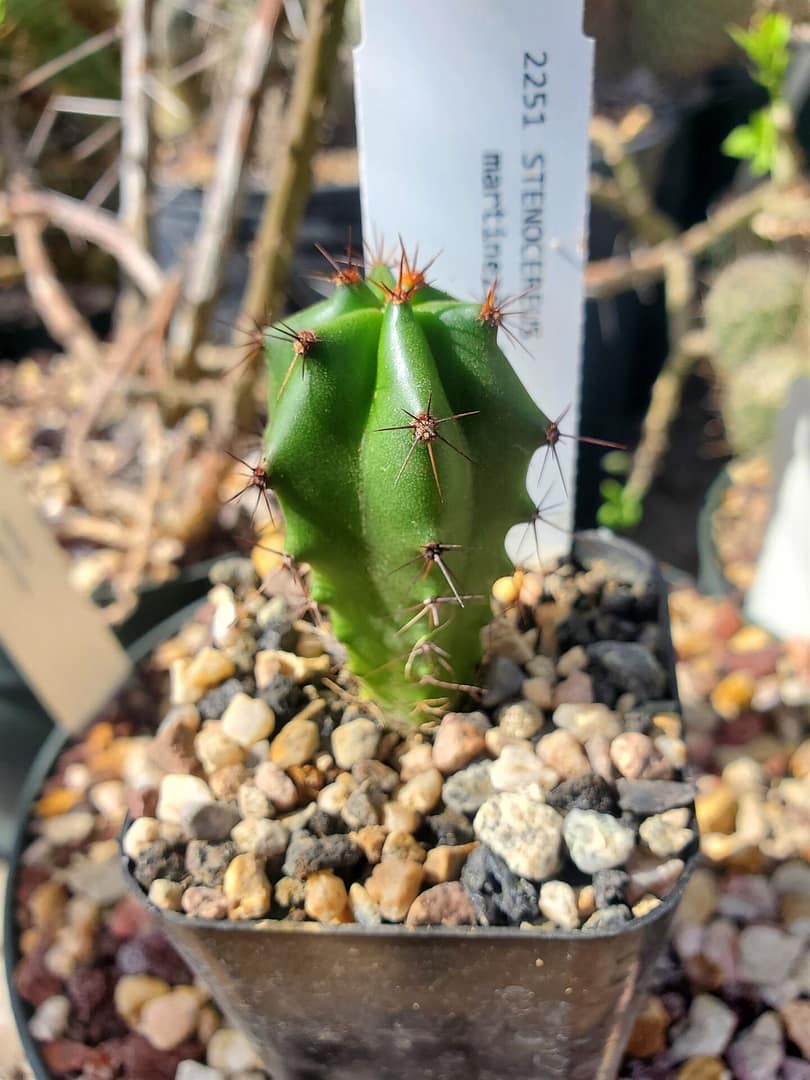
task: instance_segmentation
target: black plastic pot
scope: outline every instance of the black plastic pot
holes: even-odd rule
[[[52,1080],[52,1075],[42,1059],[38,1045],[29,1032],[28,1023],[32,1013],[31,1007],[19,997],[15,988],[14,973],[20,958],[18,930],[15,915],[17,884],[23,851],[32,838],[29,829],[33,804],[38,798],[45,781],[52,772],[60,754],[70,740],[70,736],[60,728],[52,727],[25,778],[18,804],[13,847],[10,855],[3,914],[3,946],[5,971],[12,1009],[26,1057],[36,1080]],[[134,664],[141,661],[162,642],[180,630],[200,604],[200,599],[174,610],[173,614],[127,645],[127,651]]]
[[[647,978],[662,945],[696,857],[692,853],[686,871],[672,894],[651,913],[614,932],[545,932],[507,928],[430,928],[325,926],[265,920],[253,922],[212,922],[154,909],[165,934],[212,993],[228,1019],[250,1037],[275,1080],[412,1080],[527,1080],[532,1077],[601,1080],[615,1077]],[[660,597],[660,621],[670,640],[665,588],[656,566],[646,553],[629,543],[591,532],[575,539],[573,557],[586,565],[605,559],[619,576],[657,587]],[[676,700],[676,687],[669,645],[670,696]],[[143,901],[145,895],[126,870],[131,890]]]

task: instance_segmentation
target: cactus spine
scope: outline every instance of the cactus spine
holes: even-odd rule
[[[285,514],[287,552],[312,567],[312,597],[329,609],[333,630],[347,650],[349,665],[369,693],[393,714],[404,714],[423,701],[447,696],[455,686],[472,682],[481,651],[480,631],[490,617],[489,596],[492,581],[509,566],[502,541],[509,527],[532,514],[524,480],[531,455],[543,442],[547,419],[533,403],[496,342],[504,311],[491,291],[483,305],[462,303],[430,287],[403,253],[397,278],[379,266],[365,281],[352,265],[336,273],[334,295],[266,332],[270,421],[266,435],[265,470]]]

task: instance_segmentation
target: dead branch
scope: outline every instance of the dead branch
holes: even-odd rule
[[[231,235],[238,206],[244,171],[257,127],[257,119],[268,70],[275,27],[282,9],[282,0],[259,0],[255,17],[242,42],[241,61],[237,68],[234,84],[223,119],[214,179],[204,199],[200,224],[190,261],[181,304],[170,328],[170,350],[175,371],[184,371],[190,368],[194,351],[205,333],[224,265],[224,253]]]
[[[695,295],[694,265],[682,256],[673,256],[665,270],[666,296],[669,342],[669,355],[653,386],[650,403],[644,421],[641,440],[633,455],[632,466],[625,487],[625,495],[639,502],[643,501],[654,479],[657,468],[668,446],[670,428],[679,408],[683,385],[696,360],[703,354],[706,346],[704,334],[691,329],[693,316],[692,307]]]
[[[613,185],[608,185],[597,178],[592,178],[591,195],[604,203],[608,192],[614,195],[609,208],[621,214],[632,228],[636,237],[645,243],[654,244],[672,238],[676,233],[676,225],[655,207],[641,173],[636,163],[628,152],[628,141],[625,137],[620,126],[602,116],[593,116],[589,130],[590,141],[598,147],[613,176]]]
[[[146,297],[157,295],[163,287],[164,281],[160,268],[150,254],[137,244],[113,215],[105,210],[89,206],[84,202],[53,191],[40,191],[26,186],[9,197],[0,192],[0,227],[7,222],[11,224],[15,216],[30,216],[42,219],[70,235],[91,242],[114,257],[133,282]]]
[[[72,415],[66,429],[64,455],[72,482],[87,509],[101,517],[109,513],[110,492],[101,487],[89,468],[84,453],[84,446],[101,411],[113,392],[144,358],[150,348],[159,350],[167,326],[179,297],[179,278],[175,276],[151,305],[147,320],[143,324],[131,325],[121,329],[114,343],[110,346],[104,366],[83,409]]]
[[[12,209],[11,220],[18,259],[24,272],[27,288],[36,311],[50,334],[67,352],[88,363],[99,364],[101,359],[101,346],[89,325],[77,309],[66,291],[58,280],[42,239],[43,221],[37,214],[20,212]],[[27,192],[27,181],[20,173],[10,177],[9,188],[12,193],[11,204],[13,208],[16,196]]]
[[[308,31],[303,43],[296,68],[287,115],[287,147],[280,171],[275,179],[272,195],[268,199],[253,250],[250,275],[242,307],[242,325],[277,316],[280,298],[293,256],[295,239],[311,188],[311,162],[326,106],[342,30],[346,0],[315,0],[309,7]],[[252,378],[253,371],[246,370],[243,379]]]
[[[119,218],[126,230],[143,249],[150,251],[149,202],[153,141],[150,120],[150,104],[144,84],[150,68],[150,45],[152,14],[155,0],[126,0],[122,17],[122,131],[119,182],[120,195]],[[132,291],[127,290],[122,298],[124,307],[133,307]]]
[[[784,191],[769,181],[721,205],[707,220],[692,227],[677,237],[636,251],[627,256],[619,256],[591,263],[586,270],[586,296],[590,299],[598,299],[614,295],[620,292],[641,288],[665,277],[667,267],[674,258],[697,259],[721,240],[731,236],[747,226],[753,217],[769,206],[775,200],[784,198]]]

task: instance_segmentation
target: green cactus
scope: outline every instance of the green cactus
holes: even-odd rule
[[[397,279],[379,266],[364,281],[354,265],[337,271],[334,295],[266,332],[270,421],[266,435],[265,473],[285,513],[287,552],[312,568],[312,596],[329,609],[333,631],[346,648],[350,667],[366,690],[393,715],[403,715],[426,700],[442,697],[473,680],[481,653],[480,632],[491,616],[489,598],[492,581],[510,567],[503,541],[509,527],[529,517],[534,509],[524,486],[530,456],[544,441],[548,421],[532,401],[496,342],[505,313],[491,289],[483,305],[462,303],[426,285],[424,277],[403,254]]]
[[[810,353],[795,343],[766,346],[756,352],[745,365],[736,370],[724,386],[722,398],[722,413],[728,442],[737,456],[767,452],[773,440],[779,415],[786,401],[791,384],[801,375],[810,375]]]
[[[759,253],[745,256],[731,263],[718,274],[706,299],[705,315],[713,356],[721,374],[730,374],[734,368],[745,362],[762,347],[786,342],[793,336],[799,320],[806,277],[806,269],[798,258],[782,253]]]

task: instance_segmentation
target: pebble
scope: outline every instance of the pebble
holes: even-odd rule
[[[504,860],[482,843],[471,852],[463,867],[460,880],[465,887],[483,925],[519,924],[524,921],[536,920],[538,911],[538,889],[532,882],[512,872]]]
[[[268,796],[255,783],[249,782],[240,783],[237,793],[237,803],[239,812],[242,818],[249,818],[254,817],[259,818],[272,817],[276,811]]]
[[[491,774],[494,763],[487,761],[482,761],[469,766],[447,778],[444,782],[442,790],[442,799],[447,807],[461,813],[473,815],[495,792]]]
[[[713,707],[720,716],[727,720],[735,720],[742,711],[750,707],[756,684],[751,675],[744,671],[736,671],[727,675],[718,682],[711,693],[710,700]]]
[[[602,778],[594,774],[590,774],[570,779],[562,782],[546,794],[546,802],[563,813],[572,809],[593,810],[603,813],[615,814],[619,808],[614,788]]]
[[[406,922],[409,927],[438,925],[447,926],[476,925],[478,920],[476,911],[467,892],[459,882],[451,881],[434,885],[423,892],[414,899],[408,911]]]
[[[323,870],[312,874],[307,880],[305,888],[305,910],[309,918],[324,924],[334,924],[347,921],[348,894],[344,882],[331,871]]]
[[[652,1058],[661,1053],[666,1047],[666,1036],[670,1018],[666,1008],[660,997],[654,994],[645,994],[626,1048],[626,1053],[638,1058]]]
[[[350,910],[355,921],[364,926],[378,926],[383,920],[378,906],[361,883],[355,882],[350,886],[348,896]]]
[[[579,927],[579,916],[576,895],[572,886],[565,882],[556,880],[546,882],[541,886],[539,896],[539,911],[556,926],[565,930],[573,930]]]
[[[487,800],[476,813],[474,824],[475,835],[494,852],[502,857],[510,870],[519,876],[538,881],[543,880],[553,875],[559,869],[563,818],[551,808],[520,793],[502,792]]]
[[[596,911],[586,919],[582,926],[582,930],[595,930],[606,932],[617,930],[632,918],[631,910],[624,904],[617,904]]]
[[[272,897],[272,889],[264,868],[264,860],[251,853],[243,853],[235,856],[229,864],[224,876],[223,891],[229,902],[229,919],[245,919],[258,918],[268,913]]]
[[[646,647],[637,642],[611,641],[600,641],[587,647],[587,653],[592,664],[605,675],[620,692],[629,692],[639,701],[660,699],[666,690],[668,681],[667,673],[657,659],[650,653]]]
[[[400,780],[406,782],[421,773],[434,767],[432,748],[428,743],[420,742],[411,746],[399,755],[398,759]]]
[[[675,1039],[670,1049],[670,1057],[675,1063],[700,1056],[718,1056],[723,1054],[728,1046],[737,1025],[737,1017],[734,1011],[718,998],[710,994],[700,993],[693,999],[689,1012],[686,1027]]]
[[[554,699],[554,682],[550,679],[539,675],[525,680],[522,684],[521,691],[523,698],[539,709],[548,710],[553,709]]]
[[[759,986],[778,985],[788,978],[791,969],[803,951],[804,945],[802,939],[786,933],[777,927],[761,925],[752,925],[744,928],[739,937],[740,962],[739,975],[741,980]]]
[[[617,783],[619,795],[619,804],[622,809],[640,816],[655,815],[676,807],[689,806],[695,798],[696,790],[692,783],[683,781],[657,780],[628,780],[621,777]]]
[[[67,1028],[71,1006],[67,996],[60,994],[55,994],[42,1002],[35,1011],[28,1022],[29,1031],[34,1038],[40,1041],[50,1041],[60,1038],[65,1032]]]
[[[400,922],[404,920],[423,883],[424,873],[422,866],[410,860],[388,859],[376,865],[365,884],[369,896],[378,906],[382,918],[389,922]]]
[[[294,783],[281,766],[271,761],[266,761],[259,766],[254,775],[255,784],[268,798],[273,806],[281,812],[292,810],[298,804],[298,792]]]
[[[359,787],[350,794],[340,812],[340,817],[349,829],[360,829],[366,827],[379,825],[380,819],[379,801],[372,798],[368,791]]]
[[[381,853],[381,859],[391,858],[409,859],[420,864],[424,863],[426,859],[426,850],[410,833],[404,832],[389,832],[385,839]]]
[[[159,821],[182,825],[185,817],[192,813],[196,807],[214,802],[213,795],[208,784],[199,777],[182,774],[167,774],[161,781],[156,812],[156,816]]]
[[[248,748],[258,742],[271,736],[275,728],[275,714],[262,698],[254,698],[240,691],[231,699],[222,716],[222,729],[225,735],[243,747]]]
[[[194,746],[194,740],[200,726],[200,713],[193,704],[174,706],[166,715],[148,749],[149,760],[165,772],[176,773],[189,773],[194,771],[198,764]]]
[[[183,822],[192,838],[212,842],[220,842],[227,839],[231,831],[240,819],[239,810],[231,804],[222,802],[210,802],[199,804],[192,804],[188,812],[184,810],[182,816]]]
[[[451,881],[458,880],[468,857],[477,846],[477,842],[454,845],[439,845],[430,849],[427,853],[424,862],[424,872],[425,882],[431,885]]]
[[[444,779],[440,771],[433,767],[423,772],[420,772],[409,780],[400,788],[395,797],[396,801],[408,808],[423,814],[429,813],[437,807],[441,798]]]
[[[587,704],[567,703],[556,706],[551,720],[556,727],[570,732],[582,743],[587,743],[594,735],[603,735],[612,739],[621,732],[621,722],[619,716],[604,704]]]
[[[140,974],[129,975],[124,974],[117,981],[114,991],[114,1001],[115,1009],[130,1027],[135,1027],[145,1004],[152,999],[169,993],[170,987],[166,981],[150,975]]]
[[[46,818],[39,822],[38,830],[42,836],[55,846],[80,844],[89,838],[95,826],[95,817],[90,811],[74,811],[60,816]]]
[[[544,716],[542,710],[527,700],[521,700],[503,708],[499,714],[498,725],[504,736],[520,739],[530,739],[540,731],[544,724]]]
[[[229,910],[229,901],[220,887],[193,885],[183,892],[181,903],[183,911],[189,916],[204,919],[219,920],[227,917]]]
[[[201,994],[196,988],[189,986],[179,986],[161,995],[151,998],[143,1004],[137,1024],[137,1030],[158,1050],[169,1051],[190,1037],[195,1031],[201,1003]]]
[[[228,1074],[262,1067],[254,1049],[246,1037],[236,1029],[226,1027],[222,1027],[211,1036],[206,1053],[206,1062],[211,1068],[219,1069]]]
[[[541,761],[531,746],[506,745],[497,759],[491,766],[489,774],[492,788],[496,791],[517,791],[534,783],[542,788],[552,788],[560,777],[555,771]]]
[[[239,852],[250,853],[262,858],[270,858],[283,854],[287,847],[289,836],[287,828],[279,821],[263,818],[246,818],[234,826],[230,834],[232,840]]]
[[[677,855],[696,838],[694,831],[685,825],[689,818],[689,810],[685,807],[671,810],[645,819],[639,827],[639,835],[652,853],[661,858]]]
[[[627,894],[628,902],[634,904],[648,893],[663,899],[671,892],[683,872],[684,866],[684,861],[675,857],[644,869],[634,870],[630,873]]]
[[[565,816],[563,834],[572,860],[579,869],[587,873],[615,868],[624,864],[635,847],[635,832],[610,815],[585,810],[573,809]]]
[[[770,1011],[764,1013],[732,1044],[727,1053],[728,1062],[732,1067],[736,1080],[776,1080],[779,1075],[784,1055],[782,1021],[777,1013]]]
[[[810,1000],[804,999],[796,999],[788,1002],[781,1007],[780,1011],[789,1038],[794,1042],[806,1059],[810,1060]]]
[[[504,655],[496,655],[487,670],[487,684],[483,700],[484,707],[492,708],[517,695],[520,691],[524,678],[523,668]]]
[[[235,666],[233,662],[224,652],[209,646],[203,646],[190,662],[187,671],[187,679],[191,686],[202,693],[218,685],[235,674]]]
[[[235,845],[230,842],[214,844],[208,842],[191,840],[187,846],[185,856],[185,868],[191,876],[195,884],[217,886],[221,884],[227,867],[237,852]]]
[[[442,719],[435,737],[432,752],[433,764],[446,776],[457,772],[485,753],[486,747],[484,732],[489,725],[488,718],[482,713],[474,714],[448,713]]]
[[[699,1056],[686,1063],[678,1072],[674,1080],[731,1080],[731,1076],[722,1059],[715,1056]]]
[[[148,898],[151,903],[164,910],[182,911],[182,898],[184,890],[184,884],[163,878],[157,878],[150,884],[148,892]]]
[[[185,1059],[178,1064],[175,1074],[174,1080],[227,1080],[226,1074],[220,1070],[202,1064],[192,1059]]]
[[[559,729],[542,737],[537,744],[537,754],[542,762],[564,779],[570,779],[587,775],[591,772],[591,768],[580,743],[576,737],[567,730]]]
[[[419,828],[422,822],[422,815],[414,810],[395,802],[385,802],[382,807],[382,826],[388,832],[402,832],[415,833]]]
[[[123,822],[128,810],[126,788],[122,781],[113,779],[98,783],[91,787],[88,794],[91,803],[106,820],[112,824],[118,826]]]
[[[294,765],[302,765],[310,761],[316,753],[320,744],[320,734],[318,726],[314,721],[307,719],[295,718],[282,728],[270,744],[270,761],[284,769]]]
[[[554,689],[552,704],[555,708],[563,704],[591,704],[594,699],[594,693],[592,680],[589,674],[583,671],[574,671],[570,676],[558,683]]]
[[[616,737],[612,742],[610,748],[610,757],[618,772],[624,777],[631,780],[639,778],[648,766],[654,750],[653,743],[649,736],[638,732],[625,732]]]
[[[332,733],[331,742],[332,752],[335,762],[339,768],[349,770],[361,761],[374,758],[377,753],[381,736],[381,729],[370,719],[361,717],[339,725]]]
[[[291,837],[283,866],[283,874],[292,877],[305,877],[318,870],[327,869],[345,870],[356,864],[362,855],[362,850],[356,839],[343,835],[331,835],[319,839],[302,832]]]

